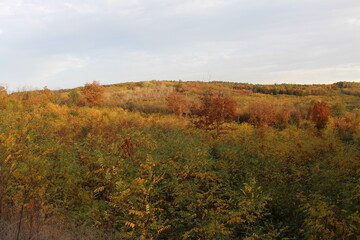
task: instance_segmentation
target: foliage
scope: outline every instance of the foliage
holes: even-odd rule
[[[333,96],[323,95],[294,96],[282,93],[272,94],[253,93],[254,85],[233,83],[167,82],[152,81],[139,83],[127,83],[103,87],[97,101],[87,100],[86,104],[80,103],[89,92],[80,89],[56,91],[47,89],[8,94],[2,91],[0,98],[0,239],[159,239],[357,239],[360,233],[360,190],[359,186],[360,120],[358,97],[345,94],[341,91],[356,86],[348,83],[321,86],[270,86],[275,89],[314,90],[337,93]],[[219,94],[203,95],[208,91],[213,92],[227,92],[227,96]],[[119,98],[107,98],[119,93]],[[213,139],[213,129],[218,135]],[[307,119],[308,108],[311,115]]]
[[[233,120],[236,114],[236,102],[230,97],[225,96],[221,95],[213,95],[207,94],[201,98],[201,105],[198,111],[198,115],[201,117],[199,120],[195,120],[194,123],[197,127],[209,130],[214,129],[216,130],[216,136],[219,136],[221,130],[224,123],[228,122]]]
[[[85,85],[81,92],[82,100],[85,105],[94,106],[99,106],[101,103],[103,99],[104,95],[104,91],[103,87],[98,83],[99,82],[93,81],[93,83],[89,83],[85,84]],[[76,98],[73,94],[72,98]]]
[[[318,129],[321,129],[325,127],[328,121],[330,114],[330,110],[326,102],[318,102],[309,110],[309,114],[311,118],[311,119],[315,124]]]
[[[176,114],[179,117],[185,116],[191,113],[191,109],[194,104],[185,96],[176,92],[174,92],[170,94],[169,95],[166,99],[166,100],[168,103],[168,104]]]

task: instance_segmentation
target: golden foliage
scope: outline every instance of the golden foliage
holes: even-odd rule
[[[82,100],[85,105],[94,106],[98,106],[102,103],[104,95],[104,89],[98,82],[94,81],[93,83],[86,83],[81,92],[81,94]]]

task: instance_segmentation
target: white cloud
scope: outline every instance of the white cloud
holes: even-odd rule
[[[102,1],[85,1],[80,3],[78,2],[64,2],[59,8],[65,13],[69,13],[69,9],[73,14],[83,15],[92,14],[97,15],[97,17],[106,15],[107,17],[112,16],[135,16],[144,13],[144,5],[140,1],[134,0],[106,0]]]
[[[360,25],[360,19],[358,18],[352,18],[348,20],[348,23],[352,25]]]
[[[158,2],[165,6],[165,11],[164,11],[166,15],[208,15],[213,14],[224,8],[231,6],[236,0],[174,0],[172,1],[162,0]]]
[[[322,83],[332,83],[338,81],[360,81],[360,66],[352,66],[348,67],[344,66],[337,66],[331,68],[329,67],[325,68],[307,69],[303,69],[287,71],[283,71],[271,72],[270,74],[275,81],[275,78],[278,82],[291,83],[313,83],[317,82]]]
[[[3,0],[0,4],[0,17],[4,17],[25,16],[29,17],[32,16],[43,16],[52,14],[58,11],[58,10],[55,5],[49,4],[47,4],[43,2],[38,0],[36,1],[28,1],[28,2],[21,0]]]
[[[85,67],[86,67],[87,63],[89,60],[88,56],[84,58],[70,55],[62,55],[58,56],[53,56],[52,58],[45,62],[46,66],[46,69],[48,69],[50,78],[52,74],[55,74],[70,70],[77,69],[81,69]]]
[[[6,80],[15,87],[19,85],[48,86],[78,86],[95,79],[105,83],[159,79],[210,80],[205,75],[217,80],[258,82],[278,82],[283,81],[302,82],[335,81],[360,78],[360,73],[355,66],[359,66],[360,48],[358,41],[359,31],[353,31],[359,24],[360,0],[339,1],[335,0],[293,0],[290,4],[288,0],[155,0],[67,0],[59,1],[37,0],[0,0],[0,16],[1,28],[6,32],[1,35],[0,53],[0,65],[4,67],[0,73],[0,81]]]
[[[11,2],[5,0],[4,2],[0,2],[0,17],[4,17],[13,15],[14,13],[14,6],[15,8],[14,4],[11,4]]]
[[[64,11],[72,10],[73,11],[77,14],[92,14],[98,12],[98,9],[94,6],[93,6],[86,4],[77,4],[65,2],[63,5],[65,7]]]

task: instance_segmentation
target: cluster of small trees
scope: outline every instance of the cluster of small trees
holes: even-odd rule
[[[310,106],[300,105],[293,106],[289,104],[273,104],[262,101],[250,103],[248,107],[242,112],[237,109],[237,103],[232,97],[221,94],[205,94],[196,102],[185,95],[178,92],[174,92],[166,98],[169,106],[178,117],[189,116],[192,123],[198,128],[206,130],[215,130],[215,137],[219,137],[222,132],[225,123],[230,122],[247,122],[259,128],[266,127],[273,127],[279,129],[284,129],[290,125],[301,126],[310,122],[319,130],[324,129],[332,118],[331,124],[334,128],[343,139],[348,139],[360,131],[360,114],[346,113],[346,107],[341,103],[337,103],[330,108],[326,102],[320,101],[312,103]]]
[[[276,86],[256,86],[252,89],[254,93],[259,93],[275,95],[282,94],[300,96],[316,95],[318,96],[325,95],[329,95],[333,93],[333,90],[330,88],[326,88],[319,86],[308,86],[304,87],[295,85],[280,85]]]
[[[257,127],[271,127],[284,128],[290,123],[299,125],[304,116],[304,109],[294,109],[288,104],[283,104],[278,106],[265,102],[255,102],[250,104],[245,112],[240,114],[237,111],[237,103],[233,98],[219,94],[204,94],[200,99],[198,104],[188,98],[184,95],[177,92],[173,92],[166,99],[173,112],[179,117],[191,115],[196,118],[192,120],[196,127],[208,130],[216,130],[216,135],[219,135],[222,127],[225,122],[235,121],[237,114],[239,122],[248,122]],[[323,129],[326,125],[330,116],[330,109],[326,102],[317,102],[307,110],[308,113],[306,118],[312,121],[318,129]]]
[[[343,116],[345,112],[344,106],[338,104],[333,106],[331,110],[326,102],[318,102],[309,107],[295,107],[288,104],[277,105],[262,101],[253,102],[249,104],[246,110],[239,111],[235,100],[228,95],[222,94],[204,94],[198,98],[190,97],[186,95],[183,83],[179,82],[175,87],[175,91],[167,95],[165,99],[168,106],[168,110],[158,102],[148,103],[143,102],[141,107],[132,107],[136,103],[131,99],[126,102],[119,105],[130,110],[139,110],[144,112],[160,112],[165,113],[171,110],[180,118],[188,116],[192,117],[192,122],[199,128],[216,130],[217,135],[221,132],[221,128],[225,122],[230,122],[236,119],[240,122],[248,122],[258,127],[271,127],[284,128],[288,124],[294,124],[299,125],[304,118],[312,121],[319,130],[325,127],[331,114],[337,117]],[[95,81],[92,83],[87,83],[79,92],[75,90],[69,92],[66,102],[68,105],[91,106],[111,105],[118,106],[114,103],[109,103],[109,99],[105,99],[105,88]],[[24,93],[21,98],[27,101],[29,105],[37,105],[49,102],[55,103],[60,101],[56,93],[46,88],[36,94]],[[277,85],[274,89],[280,88],[300,90],[295,85]],[[247,89],[267,89],[269,86],[260,86],[244,85],[243,87]],[[339,83],[334,85],[342,89],[350,86]],[[316,89],[322,86],[305,87],[305,89]],[[344,125],[337,120],[337,126]],[[158,106],[149,107],[154,104]],[[240,88],[237,85],[233,88]],[[117,99],[117,101],[122,101],[122,99]]]

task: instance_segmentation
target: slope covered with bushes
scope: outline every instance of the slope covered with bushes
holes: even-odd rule
[[[288,85],[258,86],[249,84],[154,81],[101,86],[97,82],[77,89],[54,91],[48,89],[8,94],[2,90],[0,97],[0,239],[356,239],[359,235],[360,165],[360,100],[354,93],[360,84],[342,83],[312,86]],[[290,94],[281,90],[308,91],[308,94]],[[267,92],[266,88],[278,90]]]

